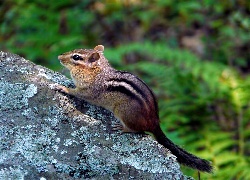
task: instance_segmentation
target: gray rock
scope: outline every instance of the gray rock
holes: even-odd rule
[[[55,83],[62,84],[66,86],[73,86],[72,81],[60,74],[52,71],[41,66],[36,65],[31,62],[11,53],[0,52],[0,153],[0,179],[114,179],[190,179],[183,175],[177,162],[175,157],[166,149],[161,146],[148,135],[132,134],[124,134],[112,131],[112,124],[116,123],[117,121],[110,112],[99,107],[93,106],[79,99],[51,90]]]

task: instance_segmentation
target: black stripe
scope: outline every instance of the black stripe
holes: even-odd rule
[[[111,79],[109,79],[109,81],[122,82],[124,82],[131,86],[137,93],[138,91],[138,94],[142,95],[142,96],[147,102],[147,97],[145,93],[145,92],[142,91],[135,83],[128,80],[129,79],[120,78],[122,79],[113,78]]]
[[[126,95],[132,99],[135,99],[141,103],[142,103],[142,100],[132,92],[128,89],[125,87],[121,85],[116,86],[112,85],[110,85],[107,87],[107,91],[116,91],[122,93]]]
[[[147,84],[138,78],[148,89],[151,94],[151,95],[153,98],[154,104],[156,115],[159,119],[159,113],[158,104],[155,96],[153,92],[148,86]]]
[[[159,112],[158,108],[158,104],[155,96],[153,92],[148,86],[146,83],[136,76],[128,72],[124,71],[116,71],[117,73],[124,74],[128,74],[133,76],[139,81],[148,89],[150,93],[153,98],[155,109],[157,117],[159,117],[158,110]],[[142,95],[144,99],[148,102],[148,98],[146,94],[139,88],[138,87],[136,84],[126,79],[115,79],[115,78],[112,80],[117,81],[122,82],[122,81],[127,83],[131,86],[138,92]]]

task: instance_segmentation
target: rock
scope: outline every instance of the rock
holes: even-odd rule
[[[10,53],[0,52],[0,138],[0,179],[74,179],[78,178],[91,179],[190,179],[183,175],[177,162],[175,157],[166,149],[161,146],[151,137],[147,135],[135,134],[124,134],[112,131],[112,125],[117,121],[110,112],[99,107],[93,106],[79,99],[54,91],[52,88],[55,83],[62,84],[66,86],[73,86],[72,81],[60,74],[52,71],[46,68],[35,64],[16,55]]]

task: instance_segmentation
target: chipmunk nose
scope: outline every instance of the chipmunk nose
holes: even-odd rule
[[[58,56],[58,58],[60,61],[63,57],[63,54],[62,54]]]

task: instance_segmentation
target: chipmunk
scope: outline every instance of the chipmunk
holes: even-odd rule
[[[58,57],[62,65],[69,69],[72,78],[76,88],[68,88],[58,84],[55,89],[82,99],[92,104],[102,107],[111,111],[121,124],[115,125],[114,130],[121,130],[124,132],[150,132],[158,142],[168,149],[177,157],[177,161],[182,164],[201,171],[208,172],[212,172],[213,167],[211,165],[209,161],[200,158],[193,155],[176,145],[170,140],[167,138],[161,129],[159,124],[158,105],[155,96],[152,91],[142,80],[128,72],[120,71],[112,68],[108,61],[103,54],[105,46],[99,45],[92,49],[78,49],[61,54]]]

